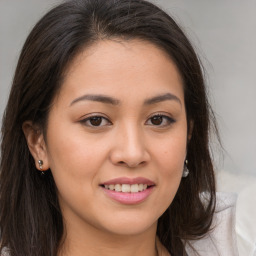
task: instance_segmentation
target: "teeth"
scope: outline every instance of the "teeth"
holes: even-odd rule
[[[115,188],[115,185],[111,185],[113,184],[109,185],[109,189],[112,190],[116,189]]]
[[[120,184],[116,184],[115,187],[115,191],[119,192],[122,191],[122,186]]]
[[[130,192],[131,190],[131,186],[128,184],[122,184],[122,192]]]
[[[104,185],[105,188],[114,191],[128,193],[130,192],[135,193],[140,192],[147,189],[147,184],[131,184],[133,185],[127,184],[111,184],[109,185]]]
[[[131,187],[131,192],[138,192],[139,190],[139,185],[137,184],[133,184],[129,187]]]

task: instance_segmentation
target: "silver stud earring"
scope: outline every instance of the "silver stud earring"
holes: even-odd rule
[[[189,171],[187,166],[188,162],[188,160],[185,160],[183,171],[183,173],[182,177],[186,178],[189,174]]]
[[[42,160],[38,160],[39,167],[41,176],[44,176],[45,174],[44,170],[43,169],[43,161]]]
[[[42,160],[38,160],[39,168],[42,172],[43,162]]]

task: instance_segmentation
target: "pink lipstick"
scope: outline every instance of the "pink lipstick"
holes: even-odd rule
[[[155,186],[154,182],[148,179],[141,177],[133,178],[121,177],[119,178],[113,179],[105,182],[100,185],[102,188],[105,194],[112,199],[122,204],[137,204],[142,202],[148,198],[152,192]]]

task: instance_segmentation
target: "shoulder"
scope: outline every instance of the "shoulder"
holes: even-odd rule
[[[192,246],[200,256],[217,256],[215,255],[223,256],[227,255],[234,256],[238,256],[236,241],[235,224],[235,213],[236,201],[237,197],[236,194],[224,193],[216,193],[216,207],[211,229],[203,238],[198,240],[188,242],[192,245],[187,245],[186,250],[189,256],[194,256],[195,254],[191,247]]]

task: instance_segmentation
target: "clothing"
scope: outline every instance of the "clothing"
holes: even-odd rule
[[[225,193],[216,193],[216,208],[214,218],[213,217],[212,229],[204,238],[194,241],[190,241],[190,243],[197,253],[197,254],[192,250],[191,246],[187,245],[186,247],[186,251],[189,256],[239,256],[237,248],[235,228],[235,206],[237,197],[235,194]]]
[[[245,187],[240,191],[238,196],[236,213],[237,219],[236,224],[236,228],[238,247],[240,255],[252,256],[256,256],[256,199],[255,197],[256,193],[256,180],[249,185]],[[249,177],[251,178],[250,182],[256,177]]]

